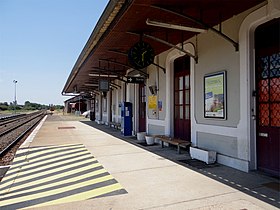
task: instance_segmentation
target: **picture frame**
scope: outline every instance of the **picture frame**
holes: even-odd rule
[[[226,75],[226,71],[224,70],[225,71],[214,72],[216,73],[206,74],[204,77],[204,118],[221,119],[227,120],[227,108],[226,81],[227,83]]]

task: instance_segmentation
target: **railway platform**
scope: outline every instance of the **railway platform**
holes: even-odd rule
[[[90,209],[177,209],[280,209],[279,179],[255,172],[246,173],[218,164],[207,165],[195,160],[191,160],[187,151],[183,150],[180,155],[176,152],[176,148],[163,148],[159,145],[147,146],[142,145],[133,137],[122,137],[120,131],[104,125],[99,125],[84,118],[73,116],[66,116],[54,114],[45,118],[19,149],[13,163],[0,184],[0,209],[51,209],[68,210],[81,209],[85,210]]]

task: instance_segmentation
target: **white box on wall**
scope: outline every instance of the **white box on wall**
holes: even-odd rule
[[[192,159],[195,159],[200,160],[207,163],[208,164],[210,164],[216,162],[216,152],[214,151],[210,151],[198,148],[192,147],[190,147],[190,154]]]

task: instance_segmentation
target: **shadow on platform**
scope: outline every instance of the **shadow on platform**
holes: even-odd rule
[[[258,172],[253,171],[248,173],[244,172],[222,165],[218,163],[210,164],[209,165],[201,161],[192,159],[191,158],[188,150],[182,148],[182,153],[178,155],[176,147],[168,147],[162,148],[160,144],[156,144],[148,146],[143,142],[138,141],[135,136],[131,136],[127,137],[122,135],[120,130],[115,129],[110,127],[106,125],[100,125],[95,122],[82,120],[81,122],[113,136],[127,142],[142,148],[143,149],[158,155],[169,160],[202,174],[208,177],[245,193],[256,198],[272,205],[280,209],[280,190],[279,179],[272,177],[266,175]]]

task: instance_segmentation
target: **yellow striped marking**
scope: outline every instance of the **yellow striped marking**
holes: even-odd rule
[[[58,183],[52,183],[44,185],[38,186],[35,190],[32,188],[28,190],[23,191],[25,192],[31,192],[37,190],[42,190],[48,188],[55,187],[59,185],[66,184],[71,182],[74,181],[73,179],[68,179],[66,180],[61,181]],[[75,177],[75,181],[78,181],[87,177],[96,175],[101,174],[106,172],[106,170],[104,169],[102,169],[95,172],[89,173],[88,173],[82,176],[76,177]],[[22,191],[19,190],[24,187],[29,187],[27,186],[31,184],[26,184],[25,186],[21,185],[17,187],[13,187],[11,191],[10,191],[8,196],[12,196],[17,195],[22,193]],[[39,182],[32,182],[32,185],[40,184],[40,180]],[[98,179],[95,179],[91,184],[95,183],[95,181],[98,181]],[[43,181],[49,181],[52,179],[47,179]],[[18,190],[20,191],[15,192],[13,192],[17,190]],[[59,190],[63,191],[62,190],[61,187]],[[112,179],[114,178],[110,175]],[[100,179],[99,179],[100,182],[102,180]]]
[[[94,184],[100,182],[106,181],[114,178],[110,175],[107,175],[107,176],[89,181],[87,182],[72,185],[67,187],[60,188],[59,190],[55,189],[56,190],[50,190],[46,192],[31,194],[27,196],[22,196],[21,199],[22,202],[22,199],[27,200],[32,200],[38,198],[46,197],[46,196],[68,191],[81,187],[81,184],[84,186],[91,184]],[[7,205],[12,204],[18,201],[18,198],[13,198],[15,199],[12,199],[1,201],[1,205]],[[6,196],[10,196],[10,192],[9,194],[4,195],[4,200]],[[13,195],[12,193],[11,195]]]
[[[28,156],[29,159],[34,157],[34,156],[36,156],[40,155],[40,152],[38,152],[34,154],[29,154],[28,155],[29,149],[30,148],[26,149],[22,149],[20,150],[20,154],[25,153],[27,153],[27,155],[25,155],[20,157],[16,157],[15,162],[21,161],[25,161],[18,164],[12,166],[9,171],[10,172],[11,172],[20,166],[23,166],[29,163],[27,156]],[[89,151],[80,151],[81,149],[81,145],[73,147],[71,147],[71,151],[68,152],[73,152],[77,151],[80,153],[86,153]],[[50,152],[59,152],[60,149],[61,151],[61,146],[60,148],[56,146],[55,147],[51,147],[51,151],[49,148],[48,150],[41,153],[42,154],[44,154]],[[32,152],[44,149],[43,147],[39,147],[32,150]],[[46,157],[45,155],[44,157],[38,158],[37,157],[36,161],[38,161],[46,159]],[[42,164],[41,161],[40,163],[36,163],[38,164]],[[62,159],[66,157],[60,157]],[[30,167],[33,167],[33,165],[30,165]],[[35,161],[35,158],[33,160],[34,163]],[[50,160],[50,162],[52,161],[54,160]]]
[[[68,161],[63,161],[61,162],[57,161],[57,163],[50,165],[52,166],[50,167],[55,166],[62,164],[64,164],[66,165],[58,168],[59,169],[47,170],[49,166],[45,166],[45,171],[38,173],[38,171],[42,170],[42,167],[39,167],[35,169],[31,170],[23,171],[19,174],[16,174],[12,177],[25,176],[21,178],[17,178],[17,182],[18,182],[34,178],[47,174],[58,171],[59,170],[64,170],[68,168],[77,166],[81,165],[81,161],[75,164],[68,165],[66,164],[74,160],[69,159]],[[86,154],[84,157],[80,157],[77,159],[73,159],[78,161],[81,159],[87,157],[92,157],[92,159],[87,160],[83,162],[82,163],[89,163],[94,161],[97,160],[90,155],[87,155],[87,152],[83,152]],[[88,168],[94,168],[92,167],[100,166],[99,162],[98,164],[93,164]],[[0,189],[5,186],[11,183],[8,183],[10,182],[2,184]],[[32,167],[24,167],[24,165],[21,169],[21,170]],[[40,162],[42,163],[36,164],[38,165],[43,163],[45,162]],[[34,165],[35,164],[31,164],[33,168]],[[7,178],[11,178],[10,176],[7,176]],[[9,175],[10,170],[7,174],[8,175]],[[65,172],[64,175],[67,174],[67,172]],[[45,180],[43,179],[39,180],[41,181]],[[61,174],[57,174],[60,176],[61,176]],[[53,180],[53,176],[49,178],[52,178]],[[26,175],[26,174],[30,174],[31,175]],[[83,168],[84,170],[86,169],[84,168]],[[55,160],[57,159],[52,159]]]
[[[89,152],[82,144],[75,145],[67,145],[51,146],[31,148],[20,149],[16,157],[12,166],[0,184],[0,207],[15,208],[23,208],[44,206],[76,201],[84,200],[111,193],[117,194],[126,192],[123,188],[102,166]]]
[[[60,199],[45,203],[48,205],[53,205],[63,203],[79,201],[88,199],[93,198],[92,194],[93,195],[94,193],[94,197],[95,197],[117,190],[123,189],[121,185],[118,183],[104,187],[96,189],[86,192],[78,194],[76,194],[72,196],[65,197]],[[34,206],[35,207],[41,207],[45,205],[40,204],[38,205]]]
[[[61,178],[62,173],[58,173],[60,174],[55,175],[40,179],[35,181],[27,182],[18,186],[13,186],[12,191],[11,189],[10,192],[11,194],[13,191],[14,190],[16,190],[20,188],[27,187],[31,185],[36,185],[41,183],[46,182],[59,178]],[[65,177],[77,172],[77,171],[81,172],[87,170],[85,169],[90,169],[97,166],[101,166],[102,165],[98,163],[91,166],[89,166],[85,168],[81,168],[81,170],[70,171],[63,173],[64,178]],[[16,182],[25,181],[27,181],[30,179],[26,179],[26,180],[24,178],[20,179],[16,179]],[[31,178],[36,178],[37,175],[36,174]],[[49,173],[47,172],[44,174],[46,175]],[[78,178],[76,177],[74,179],[75,180]],[[73,181],[73,179],[71,180]]]

